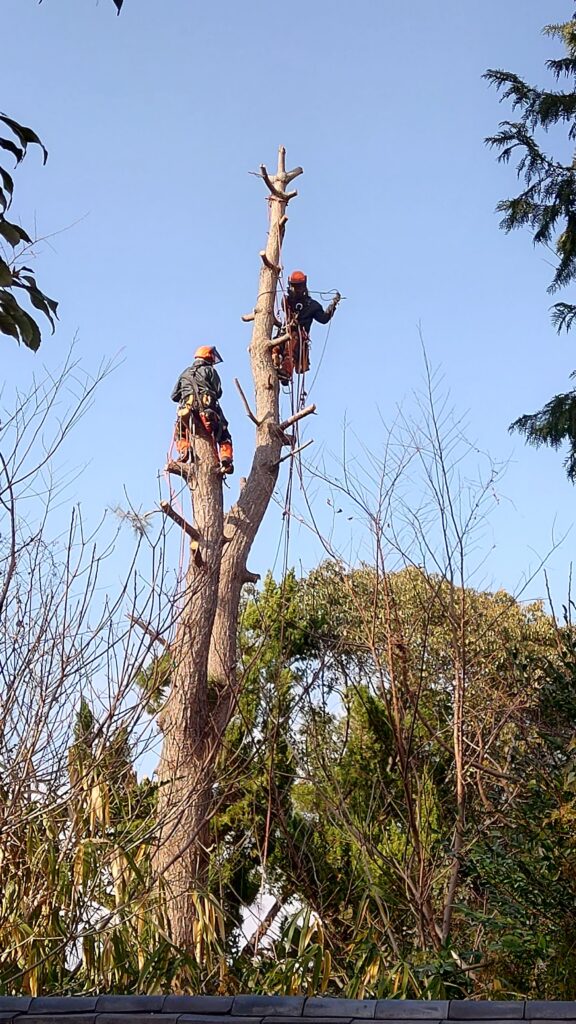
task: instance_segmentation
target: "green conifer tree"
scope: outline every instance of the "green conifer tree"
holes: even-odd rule
[[[513,72],[489,69],[483,76],[501,92],[501,100],[510,100],[514,112],[518,112],[518,120],[500,122],[498,133],[485,141],[499,151],[498,161],[507,162],[513,157],[518,158],[517,173],[524,187],[518,195],[500,202],[496,209],[504,215],[500,225],[506,232],[525,225],[531,230],[534,243],[544,245],[556,255],[557,266],[548,291],[553,295],[576,280],[576,154],[572,151],[576,138],[576,12],[568,22],[546,26],[543,31],[547,36],[560,40],[565,48],[564,56],[545,62],[557,82],[566,85],[565,89],[541,89],[531,86]],[[510,430],[522,433],[530,445],[547,445],[555,449],[567,442],[569,447],[565,465],[569,479],[576,482],[576,387],[566,392],[556,395],[538,412],[521,416],[511,424]],[[556,125],[567,128],[566,157],[562,159],[549,155],[540,143],[547,132]],[[551,308],[552,322],[558,332],[570,330],[576,319],[576,304],[559,300]]]

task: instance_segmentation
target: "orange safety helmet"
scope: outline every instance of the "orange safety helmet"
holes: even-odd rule
[[[194,352],[194,359],[204,359],[215,364],[223,361],[218,351],[215,346],[201,346]]]
[[[290,275],[288,280],[290,285],[295,285],[306,286],[307,282],[307,275],[303,271],[299,270],[294,270]]]

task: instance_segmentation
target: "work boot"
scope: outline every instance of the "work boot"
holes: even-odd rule
[[[234,471],[234,467],[231,459],[223,458],[220,464],[220,470],[222,475],[231,475]]]
[[[181,463],[185,463],[189,460],[191,453],[189,446],[183,447],[181,442],[179,445],[177,442],[177,448],[178,454],[176,462]]]

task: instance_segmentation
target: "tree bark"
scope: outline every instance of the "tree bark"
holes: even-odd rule
[[[154,864],[165,888],[173,942],[191,952],[193,948],[194,896],[205,887],[213,796],[214,767],[223,736],[237,703],[240,682],[236,668],[238,613],[242,586],[255,576],[247,570],[248,555],[274,491],[282,448],[287,441],[279,422],[279,385],[272,361],[270,341],[276,321],[275,306],[287,205],[296,192],[286,193],[286,185],[303,171],[299,168],[286,172],[284,147],[279,150],[277,174],[270,176],[263,164],[259,172],[269,191],[270,223],[266,249],[262,252],[257,303],[255,307],[250,352],[255,398],[256,441],[251,471],[235,505],[223,516],[222,479],[214,465],[214,454],[208,438],[197,438],[194,472],[188,476],[194,512],[194,528],[200,536],[201,565],[191,556],[175,639],[171,647],[174,658],[171,692],[159,721],[164,736],[158,774],[160,783],[159,798],[160,841]]]
[[[203,767],[209,759],[210,716],[209,705],[208,654],[217,601],[223,536],[222,479],[217,467],[212,442],[208,437],[198,435],[195,440],[194,472],[188,478],[193,497],[195,527],[201,537],[202,565],[191,556],[185,580],[177,629],[171,648],[173,665],[170,694],[158,720],[163,733],[163,742],[158,771],[159,844],[154,864],[164,886],[173,941],[184,948],[192,949],[192,927],[194,919],[194,897],[205,874],[210,798],[210,782]]]

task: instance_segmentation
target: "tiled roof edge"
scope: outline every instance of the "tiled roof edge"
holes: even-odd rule
[[[192,1024],[204,1021],[220,1024],[215,1018],[225,1018],[240,1024],[266,1020],[266,1024],[273,1024],[272,1018],[278,1018],[278,1024],[288,1024],[294,1018],[319,1021],[329,1024],[333,1021],[422,1021],[492,1021],[505,1022],[513,1020],[554,1021],[576,1021],[576,1001],[402,1000],[358,1000],[328,997],[245,995],[230,996],[178,995],[128,995],[103,994],[92,996],[56,996],[24,997],[0,996],[0,1024],[18,1020],[25,1024],[28,1018],[67,1017],[61,1024],[96,1024],[100,1017],[100,1024],[120,1024],[123,1018],[139,1018],[134,1024],[143,1024],[151,1016],[163,1018],[165,1024]]]

